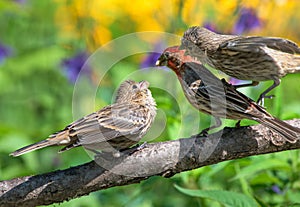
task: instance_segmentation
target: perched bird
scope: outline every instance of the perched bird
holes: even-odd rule
[[[120,150],[125,149],[139,142],[142,137],[147,133],[156,115],[156,103],[151,94],[151,92],[148,88],[150,84],[146,81],[137,82],[130,80],[125,80],[120,86],[118,90],[115,103],[105,107],[98,111],[88,115],[70,124],[64,129],[49,136],[49,138],[31,145],[24,147],[10,154],[13,156],[18,156],[28,152],[49,146],[59,145],[63,145],[67,146],[60,150],[60,152],[79,146],[83,146],[92,151],[99,151],[116,153]]]
[[[261,106],[240,92],[233,86],[225,81],[224,79],[220,80],[208,70],[198,61],[193,61],[192,57],[185,55],[186,50],[179,49],[179,46],[175,46],[166,49],[155,64],[159,66],[167,66],[175,72],[183,89],[185,95],[189,102],[197,109],[202,112],[212,115],[216,121],[216,125],[209,127],[201,132],[206,133],[211,129],[219,127],[221,124],[220,118],[224,118],[238,120],[247,119],[254,120],[270,128],[283,136],[288,142],[295,143],[300,137],[300,129],[292,126],[274,117],[270,114]]]
[[[187,54],[198,58],[203,64],[207,64],[216,69],[222,71],[228,75],[241,80],[252,80],[252,84],[247,84],[236,86],[237,87],[252,86],[256,85],[261,81],[272,80],[275,82],[259,96],[258,102],[261,102],[265,98],[272,98],[272,96],[266,96],[266,94],[279,85],[281,78],[290,73],[300,73],[300,49],[297,44],[286,39],[274,37],[244,36],[228,35],[223,35],[215,33],[203,27],[193,26],[188,29],[183,35],[181,48],[186,50]]]

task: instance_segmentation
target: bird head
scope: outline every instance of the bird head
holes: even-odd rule
[[[173,47],[166,48],[156,62],[156,66],[166,66],[175,71],[181,67],[182,61],[181,61],[184,56],[184,50],[179,50],[179,46],[171,46]]]
[[[131,102],[145,99],[149,98],[152,99],[151,91],[148,89],[150,84],[149,83],[148,81],[143,80],[139,82],[138,82],[131,80],[125,80],[120,86],[117,92],[115,103]]]
[[[156,62],[156,66],[166,66],[168,67],[177,73],[178,72],[179,72],[181,67],[183,63],[190,62],[195,62],[200,64],[200,61],[197,60],[191,56],[185,54],[186,51],[178,46],[173,46],[165,49],[161,56],[160,56]]]

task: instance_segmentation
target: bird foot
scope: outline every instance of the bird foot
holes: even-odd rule
[[[240,122],[241,124],[241,120],[239,120],[235,125],[236,129],[237,128],[241,127]]]
[[[146,148],[148,143],[146,141],[144,142],[136,148],[137,151],[141,150],[145,148]]]
[[[208,133],[209,129],[205,129],[203,130],[199,133],[192,136],[193,137],[197,138],[198,137],[207,137],[208,135]]]
[[[121,152],[125,152],[124,151],[128,152],[129,155],[131,155],[138,151],[139,151],[147,147],[147,142],[145,142],[141,144],[128,149],[126,149],[123,151]]]

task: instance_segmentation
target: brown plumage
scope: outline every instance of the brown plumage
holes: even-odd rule
[[[139,142],[149,129],[156,115],[156,104],[148,88],[150,84],[146,81],[136,82],[131,80],[127,80],[121,84],[118,90],[115,103],[105,107],[98,111],[88,115],[72,123],[62,130],[49,136],[47,139],[31,145],[22,148],[10,154],[13,156],[18,156],[28,152],[49,146],[58,145],[63,145],[67,146],[60,150],[60,152],[76,147],[81,146],[93,151],[116,152],[120,150],[125,149]]]
[[[238,120],[247,119],[254,120],[270,128],[283,136],[288,142],[295,143],[300,137],[300,129],[292,126],[274,117],[270,114],[261,106],[235,89],[235,87],[225,81],[224,79],[220,80],[208,70],[198,61],[194,61],[192,57],[185,55],[186,50],[180,50],[178,45],[166,49],[157,61],[157,65],[166,65],[175,72],[180,82],[186,97],[193,106],[200,111],[212,115],[216,120],[216,125],[204,130],[203,132],[207,132],[209,130],[220,126],[221,122],[220,118],[224,118]]]
[[[247,36],[225,35],[217,34],[203,27],[194,26],[188,29],[183,35],[181,48],[186,50],[187,54],[198,58],[203,64],[207,64],[216,69],[222,71],[228,75],[243,80],[252,80],[252,84],[241,85],[238,87],[256,85],[261,81],[272,80],[274,81],[273,85],[264,91],[260,96],[258,101],[261,101],[264,97],[273,97],[265,95],[280,84],[280,79],[290,73],[300,73],[300,49],[297,44],[289,40],[281,38],[273,37]]]

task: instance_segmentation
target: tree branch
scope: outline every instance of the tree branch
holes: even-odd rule
[[[128,151],[118,158],[111,158],[111,156],[98,156],[95,160],[85,164],[67,169],[34,176],[28,176],[0,182],[0,206],[29,206],[44,205],[61,202],[85,195],[87,195],[91,192],[116,186],[128,185],[133,183],[137,183],[150,177],[157,175],[166,177],[170,177],[177,173],[213,164],[227,160],[237,159],[249,156],[295,149],[300,149],[300,141],[294,144],[277,142],[276,146],[274,140],[280,139],[280,136],[268,129],[260,125],[256,125],[250,127],[228,128],[205,137],[197,137],[185,138],[172,141],[153,143],[148,145],[141,150],[133,152]],[[292,120],[288,123],[300,128],[300,120]]]

